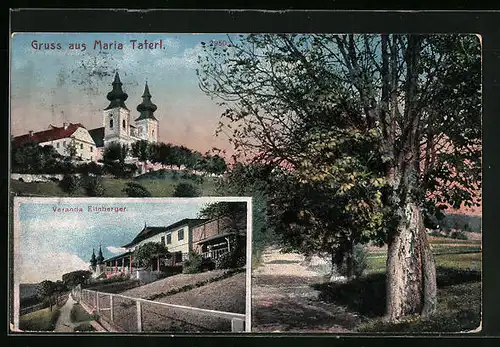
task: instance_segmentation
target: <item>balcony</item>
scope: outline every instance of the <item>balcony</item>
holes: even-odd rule
[[[202,253],[202,258],[205,259],[210,259],[214,260],[219,258],[220,257],[224,254],[229,252],[229,250],[226,246],[225,248],[222,248],[209,251],[205,252]]]

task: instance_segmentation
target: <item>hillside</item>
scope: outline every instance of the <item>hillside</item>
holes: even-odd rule
[[[245,271],[233,275],[224,269],[196,274],[182,274],[173,276],[136,288],[122,292],[121,295],[150,299],[157,295],[156,301],[185,306],[237,313],[244,313],[246,308],[245,302],[246,296],[246,280]],[[142,326],[144,331],[163,331],[176,332],[183,331],[187,332],[200,331],[231,331],[231,320],[223,318],[211,317],[199,314],[143,302],[141,305],[143,321]],[[124,331],[136,331],[136,306],[134,301],[119,297],[114,297],[114,324]],[[100,301],[101,307],[108,307],[110,298],[104,296]],[[102,311],[102,317],[109,321],[109,311]]]
[[[168,197],[173,195],[174,188],[177,184],[185,182],[196,185],[200,189],[202,196],[209,196],[214,194],[215,183],[213,179],[207,178],[201,183],[197,183],[189,179],[173,179],[169,178],[155,179],[148,178],[134,179],[120,179],[109,177],[102,177],[103,185],[105,189],[104,197],[127,197],[123,190],[128,182],[137,182],[143,186],[151,193],[153,197]],[[29,196],[62,196],[60,197],[70,196],[69,194],[63,191],[57,182],[35,182],[29,183],[11,179],[10,182],[10,191],[20,196],[26,195]],[[81,188],[71,196],[80,197],[86,196],[85,191]]]

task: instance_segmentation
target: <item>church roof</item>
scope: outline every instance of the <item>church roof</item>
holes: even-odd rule
[[[70,123],[65,127],[56,127],[51,124],[51,129],[46,130],[30,134],[21,135],[13,138],[12,144],[13,148],[21,146],[28,143],[42,143],[61,139],[68,138],[79,128],[85,128],[82,124],[78,123]]]
[[[100,128],[96,128],[89,130],[89,133],[96,145],[96,147],[104,147],[104,136],[105,128],[103,127],[98,127]]]
[[[163,232],[167,232],[182,226],[188,225],[189,227],[193,227],[208,221],[208,219],[189,219],[185,218],[175,223],[165,227],[157,227],[145,226],[133,240],[129,243],[121,247],[127,248],[133,246],[139,243],[144,240]]]
[[[121,107],[127,109],[124,102],[128,99],[128,94],[124,92],[122,88],[122,84],[120,80],[118,72],[116,72],[114,80],[112,84],[113,88],[112,91],[107,94],[107,98],[110,102],[110,104],[104,109],[106,110],[118,107]]]
[[[151,98],[151,96],[147,82],[146,81],[144,92],[142,96],[143,100],[142,103],[137,106],[137,111],[141,112],[140,113],[140,116],[134,121],[136,121],[144,119],[150,119],[157,120],[154,116],[154,112],[156,111],[157,107],[156,105],[152,103]]]

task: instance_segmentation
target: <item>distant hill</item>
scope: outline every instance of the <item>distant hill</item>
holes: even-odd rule
[[[480,233],[482,229],[482,218],[481,216],[465,214],[450,214],[445,215],[444,219],[437,223],[441,225],[441,229],[456,229],[464,231]]]
[[[20,293],[20,298],[21,300],[30,298],[35,297],[36,297],[37,289],[38,284],[26,283],[22,283],[19,285]]]

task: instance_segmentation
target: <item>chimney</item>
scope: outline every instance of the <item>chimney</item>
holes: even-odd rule
[[[67,130],[68,127],[68,123],[66,122],[63,123],[64,130]]]
[[[30,130],[29,132],[29,136],[33,136],[33,130]]]

